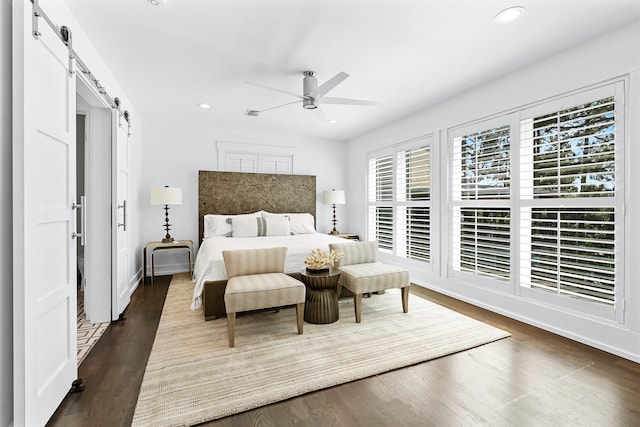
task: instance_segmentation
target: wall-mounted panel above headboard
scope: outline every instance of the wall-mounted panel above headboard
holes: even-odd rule
[[[203,218],[205,214],[239,214],[250,213],[261,210],[276,213],[311,213],[315,218],[316,208],[316,177],[309,175],[295,175],[205,171],[199,171],[198,183],[199,181],[199,238],[203,237]]]

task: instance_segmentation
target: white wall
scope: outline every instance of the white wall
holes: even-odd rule
[[[0,145],[0,204],[3,208],[0,217],[0,233],[3,237],[4,243],[0,245],[0,379],[0,426],[7,426],[11,424],[13,419],[13,314],[12,306],[13,294],[12,269],[12,246],[5,243],[12,240],[12,211],[11,206],[12,194],[11,190],[12,186],[11,147],[12,124],[11,69],[12,64],[11,53],[12,28],[11,21],[11,0],[0,0]]]
[[[183,188],[183,205],[171,207],[169,213],[170,222],[173,226],[169,234],[176,239],[191,239],[198,246],[198,170],[218,170],[216,141],[295,147],[293,174],[316,175],[317,204],[316,209],[316,223],[318,232],[328,232],[332,227],[332,215],[331,206],[322,204],[322,191],[333,188],[343,189],[346,183],[347,168],[346,155],[346,143],[313,139],[298,136],[254,133],[245,131],[214,128],[189,127],[145,118],[146,131],[143,146],[144,154],[142,162],[142,188],[138,197],[141,219],[141,235],[143,242],[160,240],[164,235],[164,207],[149,204],[150,188],[167,185]],[[185,254],[178,252],[156,255],[156,274],[169,274],[188,269]],[[337,206],[337,217],[340,230],[348,231],[346,206]]]
[[[627,106],[626,162],[628,195],[627,239],[625,276],[628,288],[625,324],[621,325],[592,319],[497,291],[490,291],[459,280],[448,279],[437,271],[446,272],[447,252],[445,247],[432,247],[433,251],[443,252],[440,265],[431,272],[418,268],[411,268],[412,280],[425,286],[620,355],[640,362],[640,283],[637,279],[640,274],[640,195],[632,187],[640,181],[640,171],[635,165],[640,164],[640,150],[637,143],[640,138],[640,21],[617,31],[585,43],[514,73],[375,131],[350,143],[347,156],[351,170],[347,189],[351,194],[351,201],[358,201],[349,208],[349,223],[354,225],[353,231],[364,234],[366,215],[365,183],[366,172],[365,153],[433,132],[436,139],[435,157],[441,159],[434,167],[442,183],[446,186],[446,164],[447,128],[489,116],[537,101],[625,75],[630,79]],[[443,190],[440,200],[434,200],[434,206],[446,206],[447,196]],[[446,230],[433,230],[446,237]]]

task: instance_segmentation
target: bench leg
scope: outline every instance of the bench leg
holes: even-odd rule
[[[359,294],[354,294],[354,305],[355,311],[356,323],[361,323],[361,314],[362,300],[363,294],[361,293]]]
[[[402,304],[404,313],[408,313],[408,301],[409,291],[410,287],[408,285],[407,287],[401,288]]]
[[[304,308],[305,304],[304,303],[300,303],[296,305],[296,316],[297,322],[298,334],[303,334],[304,314]]]
[[[235,322],[236,317],[236,313],[234,312],[232,313],[227,313],[228,334],[229,346],[230,347],[234,347]]]

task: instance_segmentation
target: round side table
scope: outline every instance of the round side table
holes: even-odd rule
[[[339,317],[339,313],[337,293],[337,285],[340,275],[340,271],[336,269],[331,269],[327,271],[315,272],[306,269],[301,271],[302,280],[306,287],[306,293],[304,315],[304,320],[309,323],[316,324],[328,324],[337,321]]]

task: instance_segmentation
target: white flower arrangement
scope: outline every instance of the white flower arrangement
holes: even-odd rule
[[[325,252],[320,249],[315,249],[311,251],[312,255],[304,260],[304,264],[305,263],[309,269],[320,269],[324,268],[333,267],[335,262],[342,258],[344,255],[343,253],[333,248],[330,252]]]

